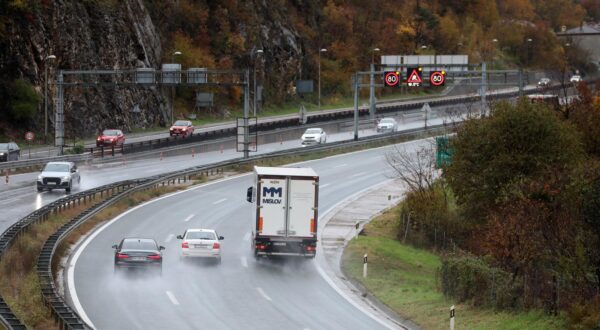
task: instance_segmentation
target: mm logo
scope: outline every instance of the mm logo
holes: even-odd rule
[[[266,197],[269,193],[271,198],[275,197],[275,194],[278,194],[278,197],[281,198],[283,193],[283,188],[279,187],[279,188],[270,187],[272,188],[264,187],[263,188],[262,196],[265,197]]]

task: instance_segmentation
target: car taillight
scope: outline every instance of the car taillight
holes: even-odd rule
[[[262,250],[266,249],[266,245],[261,244],[257,244],[256,247],[257,249]]]
[[[120,259],[125,259],[130,257],[126,254],[121,253],[117,253],[117,258]]]
[[[316,249],[316,247],[314,246],[309,246],[311,245],[305,247],[306,251],[315,251]]]
[[[220,249],[220,243],[216,242],[213,244],[213,249]]]
[[[189,244],[187,242],[183,242],[181,246],[183,248],[189,248]]]
[[[148,255],[147,257],[148,259],[157,260],[161,259],[161,256],[156,254],[152,254],[154,255]]]

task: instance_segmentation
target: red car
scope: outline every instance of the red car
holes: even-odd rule
[[[194,131],[194,126],[193,126],[191,121],[181,120],[177,120],[171,127],[169,131],[170,131],[170,136],[179,135],[183,135],[181,136],[186,137],[191,136]]]
[[[96,142],[97,147],[105,146],[103,147],[112,146],[124,145],[125,137],[122,131],[117,129],[108,129],[103,131],[101,135],[97,137]]]

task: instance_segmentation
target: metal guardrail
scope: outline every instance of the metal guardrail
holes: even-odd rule
[[[0,172],[9,170],[14,169],[25,168],[43,165],[49,162],[57,161],[74,162],[82,162],[88,160],[92,160],[94,156],[90,153],[83,153],[85,154],[67,155],[59,156],[44,158],[39,158],[33,159],[4,162],[0,163]]]

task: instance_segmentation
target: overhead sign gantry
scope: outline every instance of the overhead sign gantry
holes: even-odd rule
[[[256,150],[256,141],[250,142],[249,94],[249,70],[217,70],[202,68],[193,68],[182,70],[178,63],[174,65],[163,65],[163,70],[156,70],[152,68],[142,68],[127,70],[60,70],[57,76],[55,124],[55,146],[59,147],[59,153],[62,154],[65,143],[64,122],[64,92],[66,87],[82,87],[86,88],[103,86],[118,87],[180,86],[244,86],[244,117],[237,120],[239,127],[244,133],[238,135],[238,150],[244,152],[244,158],[248,158],[249,152]],[[250,145],[254,146],[251,151]]]

